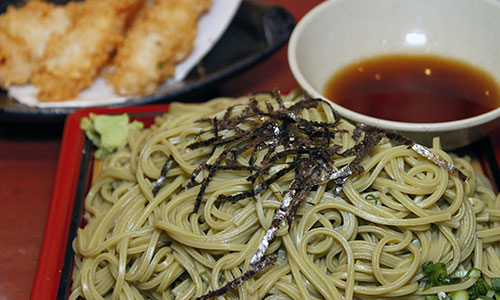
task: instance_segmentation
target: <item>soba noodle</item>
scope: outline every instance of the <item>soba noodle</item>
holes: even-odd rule
[[[191,148],[189,144],[227,133],[229,129],[214,133],[215,120],[232,119],[244,112],[249,98],[232,99],[220,98],[200,105],[172,104],[169,113],[157,118],[151,128],[131,132],[126,146],[105,159],[103,170],[88,192],[85,202],[86,227],[79,229],[73,244],[75,256],[71,299],[190,299],[204,295],[243,275],[252,267],[250,261],[258,249],[295,177],[293,170],[273,182],[262,192],[236,201],[224,199],[219,195],[235,195],[255,188],[248,179],[251,171],[219,168],[207,186],[198,211],[194,213],[197,196],[209,171],[198,166],[213,164],[229,144]],[[336,196],[334,191],[335,183],[320,184],[309,190],[290,225],[283,220],[266,252],[266,257],[274,253],[276,261],[223,295],[219,299],[385,299],[389,298],[420,299],[427,295],[466,289],[478,278],[470,278],[454,284],[426,288],[422,264],[427,261],[443,262],[449,274],[478,268],[486,280],[500,276],[500,197],[495,194],[484,176],[476,174],[469,159],[449,155],[440,149],[437,139],[432,151],[456,166],[469,178],[465,181],[418,154],[406,145],[393,145],[388,138],[384,138],[359,162],[364,171],[349,176]],[[314,122],[335,123],[335,116],[327,103],[320,103],[314,107],[301,110],[300,117]],[[352,139],[355,126],[343,120],[335,127],[336,133],[333,142],[342,146],[338,153],[354,147],[360,140]],[[263,147],[250,147],[234,159],[240,166],[249,166],[252,159],[257,164],[263,160],[268,150]],[[255,95],[260,109],[279,111],[280,103],[267,94]],[[170,157],[174,160],[160,188],[153,194],[154,185]],[[298,90],[283,96],[283,106],[290,107],[303,97]],[[339,170],[351,163],[355,157],[334,155],[335,168]],[[268,173],[261,175],[255,184],[262,182],[287,166],[283,163],[271,166]],[[197,168],[199,172],[192,188],[185,188]],[[255,118],[254,123],[265,122],[262,117]],[[274,149],[276,153],[285,149],[279,146]]]

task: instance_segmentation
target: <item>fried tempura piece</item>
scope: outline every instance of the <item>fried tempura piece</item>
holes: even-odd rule
[[[175,73],[175,64],[186,58],[192,50],[194,40],[197,33],[197,23],[201,14],[208,10],[210,6],[210,0],[156,0],[152,7],[146,10],[143,17],[136,20],[127,34],[123,45],[119,47],[118,52],[106,77],[118,94],[127,96],[152,94],[157,90],[157,86]]]
[[[70,22],[71,17],[64,7],[49,3],[36,0],[29,2],[24,6],[20,8],[10,6],[5,14],[0,15],[0,32],[1,36],[0,51],[0,85],[4,88],[8,88],[10,85],[27,83],[32,73],[36,70],[43,55],[47,42],[52,34],[56,33],[60,34],[64,33]]]
[[[52,36],[47,45],[42,62],[39,69],[32,77],[32,83],[39,88],[38,101],[60,101],[75,98],[80,91],[91,85],[91,84],[102,68],[109,60],[116,47],[123,38],[125,29],[128,19],[143,1],[139,0],[88,0],[84,2],[73,2],[74,20],[64,35],[56,34]]]
[[[23,40],[14,38],[8,35],[4,32],[0,31],[0,87],[7,89],[10,85],[22,84],[26,83],[28,80],[34,67],[31,61],[29,52]]]

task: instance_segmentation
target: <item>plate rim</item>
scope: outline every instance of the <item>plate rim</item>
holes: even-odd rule
[[[289,38],[296,23],[294,16],[285,8],[281,6],[264,2],[259,0],[242,0],[241,4],[228,28],[234,27],[234,23],[239,21],[238,16],[243,13],[251,13],[262,9],[265,13],[263,17],[270,13],[279,13],[283,21],[282,23],[275,22],[271,24],[262,24],[265,34],[262,35],[260,41],[264,42],[265,46],[259,51],[252,53],[233,63],[226,65],[219,69],[215,70],[211,75],[200,80],[192,81],[187,80],[182,83],[187,83],[177,89],[164,93],[158,93],[138,99],[110,105],[96,107],[126,107],[138,105],[168,103],[177,100],[181,97],[199,92],[204,88],[208,88],[219,84],[230,76],[234,76],[264,60],[285,45]],[[35,123],[62,123],[72,112],[82,108],[78,107],[68,108],[64,107],[60,108],[42,108],[30,107],[16,102],[10,105],[1,102],[6,101],[16,101],[10,98],[6,90],[0,90],[0,122]],[[273,30],[267,30],[266,26],[279,25],[279,31]],[[210,50],[200,62],[202,62],[211,54]],[[223,35],[220,40],[215,44],[214,48],[224,39]],[[83,108],[94,108],[92,107],[81,107]]]

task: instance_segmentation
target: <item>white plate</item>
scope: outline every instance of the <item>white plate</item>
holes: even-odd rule
[[[175,77],[164,83],[164,85],[173,85],[183,80],[188,74],[214,46],[229,25],[242,1],[240,0],[212,0],[212,5],[209,12],[201,17],[198,24],[198,33],[194,43],[193,51],[189,57],[181,63],[176,66]],[[90,87],[80,93],[76,99],[58,102],[39,102],[36,97],[37,92],[37,88],[30,84],[19,86],[13,86],[8,89],[9,96],[27,106],[43,108],[76,107],[102,106],[120,103],[127,101],[127,98],[115,94],[112,87],[108,86],[102,77],[98,77]]]

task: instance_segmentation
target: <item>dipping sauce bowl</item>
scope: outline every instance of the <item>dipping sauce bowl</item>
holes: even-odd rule
[[[423,122],[403,120],[396,121],[372,116],[349,109],[336,103],[336,99],[329,99],[324,92],[330,79],[348,66],[379,57],[398,55],[439,57],[453,61],[459,61],[486,74],[496,86],[500,90],[500,1],[494,0],[380,0],[376,1],[364,0],[330,0],[322,3],[313,9],[300,20],[293,32],[289,43],[288,54],[289,65],[294,76],[301,87],[312,96],[328,99],[336,110],[346,119],[386,129],[394,129],[420,143],[430,146],[434,137],[440,137],[442,148],[450,150],[465,146],[498,129],[500,125],[500,99],[492,99],[496,107],[480,114],[454,120]],[[388,109],[399,111],[411,110],[413,105],[404,104],[386,105]],[[436,104],[429,108],[446,116],[451,113],[451,109],[444,108]],[[428,70],[423,66],[422,71],[431,77],[432,69]]]

